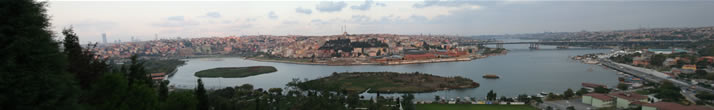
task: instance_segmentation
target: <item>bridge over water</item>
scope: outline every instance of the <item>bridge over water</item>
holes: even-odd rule
[[[459,44],[460,46],[479,45],[497,45],[498,48],[502,48],[502,45],[507,44],[530,44],[530,48],[539,48],[539,45],[558,45],[559,48],[564,47],[568,48],[567,47],[567,45],[579,44],[580,45],[632,45],[653,44],[657,44],[668,45],[686,43],[692,43],[697,41],[695,40],[651,40],[647,41],[543,41],[521,42],[514,42],[492,41],[470,42],[460,42]]]

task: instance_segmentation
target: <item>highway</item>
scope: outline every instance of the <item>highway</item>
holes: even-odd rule
[[[693,95],[697,94],[692,91],[688,91],[687,89],[691,88],[697,91],[702,91],[712,93],[714,93],[714,90],[709,89],[698,86],[694,86],[691,84],[678,80],[674,79],[663,73],[653,70],[644,68],[636,67],[624,64],[613,62],[608,59],[600,59],[601,64],[603,65],[622,72],[630,74],[637,77],[645,79],[646,81],[659,83],[660,82],[664,80],[671,82],[677,86],[686,90],[681,92],[685,98],[686,98],[691,101],[695,101],[699,100],[698,98]]]

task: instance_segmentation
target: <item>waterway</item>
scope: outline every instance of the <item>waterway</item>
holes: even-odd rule
[[[179,67],[175,75],[169,79],[171,84],[179,88],[194,88],[198,78],[193,75],[197,71],[219,67],[264,66],[273,66],[277,68],[277,72],[242,78],[202,78],[207,88],[214,89],[237,86],[244,84],[252,84],[256,88],[282,88],[294,78],[305,79],[314,79],[327,76],[334,72],[388,71],[403,72],[420,72],[443,76],[460,76],[471,79],[479,83],[481,87],[470,89],[449,90],[427,93],[421,93],[415,94],[417,100],[433,100],[435,95],[443,97],[472,97],[483,98],[488,91],[492,90],[500,96],[514,97],[520,94],[536,94],[542,92],[552,92],[561,93],[569,88],[576,90],[581,88],[581,82],[603,84],[613,88],[617,83],[617,72],[598,65],[583,64],[568,57],[585,54],[608,52],[608,49],[591,49],[583,48],[557,49],[553,46],[541,45],[539,50],[528,49],[528,44],[513,44],[503,46],[509,50],[508,54],[469,61],[400,65],[364,65],[342,66],[310,65],[252,61],[239,58],[206,58],[186,59],[186,65]],[[501,79],[482,79],[483,74],[498,74]],[[505,41],[524,41],[511,39]]]

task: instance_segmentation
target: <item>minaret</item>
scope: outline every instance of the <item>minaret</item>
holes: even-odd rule
[[[343,36],[347,36],[349,34],[345,31],[347,31],[347,29],[346,25],[347,24],[343,25]]]

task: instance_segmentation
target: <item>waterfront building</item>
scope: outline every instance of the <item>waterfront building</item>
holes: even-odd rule
[[[647,49],[648,52],[651,52],[655,54],[665,54],[680,53],[684,53],[688,52],[687,50],[679,49]]]
[[[616,101],[616,108],[620,108],[624,109],[631,108],[635,108],[642,105],[647,104],[648,100],[648,97],[646,96],[634,93],[624,92],[615,92],[617,93],[613,93],[607,94],[610,96],[616,98],[615,103]]]
[[[581,83],[582,86],[590,91],[594,91],[594,88],[600,87],[607,88],[607,86],[598,84],[590,83]]]
[[[614,100],[615,99],[611,97],[604,94],[596,93],[590,93],[582,96],[581,102],[592,106],[598,108],[611,107]]]
[[[687,70],[694,71],[697,69],[696,65],[693,65],[689,64],[687,65],[683,65],[682,68],[683,70]]]

